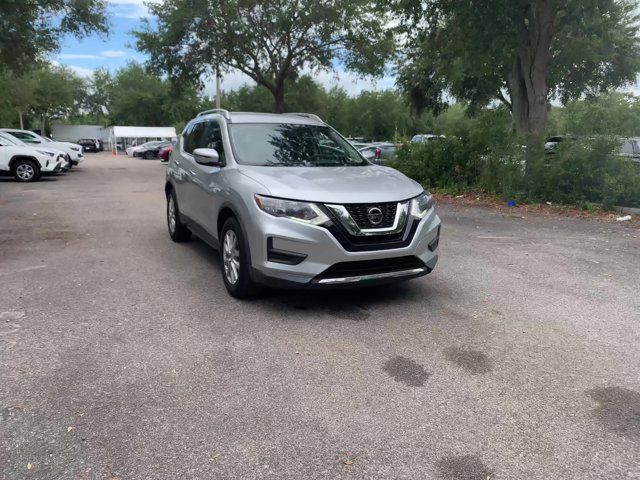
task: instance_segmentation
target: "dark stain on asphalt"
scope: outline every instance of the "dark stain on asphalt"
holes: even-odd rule
[[[475,455],[463,455],[461,456],[451,456],[443,458],[438,461],[438,469],[441,477],[448,480],[487,480],[493,477],[493,472],[485,466],[479,457]]]
[[[475,375],[488,373],[492,371],[492,363],[488,356],[480,351],[469,349],[456,347],[452,347],[445,350],[445,355],[447,359],[462,368]]]
[[[425,370],[423,366],[408,358],[400,356],[396,356],[386,361],[382,369],[396,381],[412,387],[419,387],[424,386],[426,381],[431,374]]]
[[[636,439],[640,439],[640,393],[629,389],[613,386],[615,387],[603,387],[590,390],[585,393],[599,404],[594,413],[597,419],[604,425],[611,430],[620,435]]]
[[[364,321],[370,317],[370,313],[363,309],[357,305],[349,304],[330,304],[326,310],[329,315],[339,318],[345,318],[351,320],[360,321]]]

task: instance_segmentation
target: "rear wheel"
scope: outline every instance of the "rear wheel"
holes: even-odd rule
[[[29,182],[37,180],[40,176],[40,170],[38,166],[34,161],[27,159],[20,159],[14,163],[12,169],[14,177],[17,181],[22,182]]]
[[[220,252],[222,267],[222,274],[224,283],[227,290],[231,295],[237,298],[248,298],[256,293],[256,287],[250,276],[250,254],[248,244],[245,239],[244,235],[236,218],[232,217],[225,221],[220,234],[221,241]]]
[[[155,157],[154,153],[150,151],[148,151],[143,154],[144,159],[154,159]]]
[[[167,195],[167,221],[169,233],[173,241],[178,242],[184,242],[189,240],[191,236],[191,232],[186,225],[181,222],[177,199],[174,191],[171,189]]]

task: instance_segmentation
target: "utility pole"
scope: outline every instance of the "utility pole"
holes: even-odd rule
[[[220,70],[218,66],[216,66],[216,108],[219,109],[221,108],[221,77]]]

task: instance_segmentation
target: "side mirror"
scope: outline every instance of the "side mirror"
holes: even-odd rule
[[[220,162],[218,153],[215,149],[207,148],[199,148],[194,150],[193,154],[195,161],[199,164],[209,166],[220,167],[222,166]]]

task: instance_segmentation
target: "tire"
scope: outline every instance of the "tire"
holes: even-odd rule
[[[177,199],[174,191],[172,188],[167,195],[167,223],[170,237],[175,242],[187,242],[191,237],[191,232],[186,225],[181,222]]]
[[[153,152],[149,151],[148,151],[144,153],[143,157],[148,160],[156,158]]]
[[[16,161],[12,167],[12,172],[14,177],[16,181],[21,182],[30,182],[38,180],[40,177],[40,169],[36,162],[32,160],[26,159],[21,159]]]
[[[250,254],[249,247],[239,223],[235,217],[230,217],[225,222],[221,230],[220,237],[221,241],[220,245],[221,271],[225,286],[229,294],[237,298],[244,299],[252,297],[258,291],[250,275]]]

